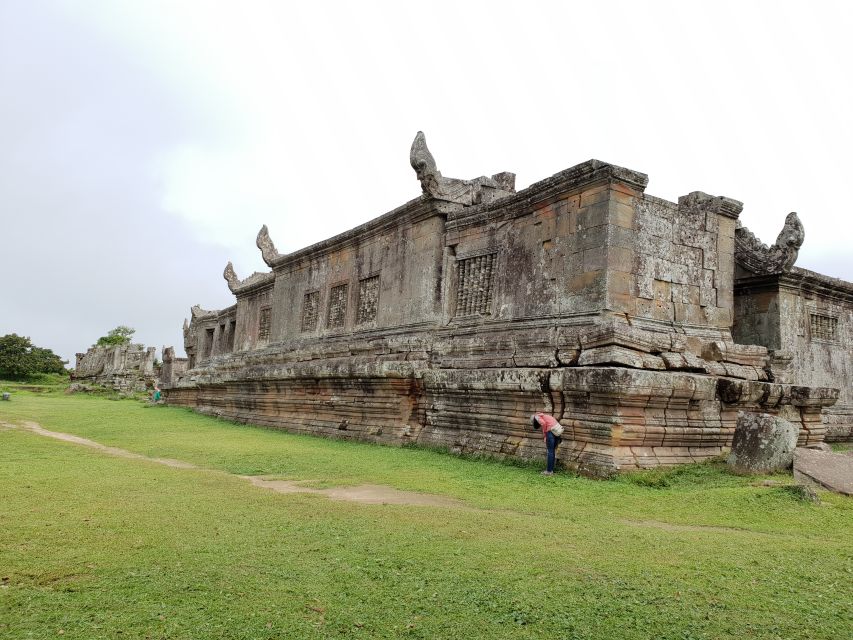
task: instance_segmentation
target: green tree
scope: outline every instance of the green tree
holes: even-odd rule
[[[0,338],[0,377],[19,378],[38,373],[64,373],[66,362],[50,350],[34,346],[29,338],[15,334],[8,334]]]
[[[97,341],[95,346],[108,346],[125,345],[130,343],[132,335],[135,333],[135,329],[122,325],[121,325],[109,331],[107,335],[100,337]]]
[[[32,344],[29,338],[17,335],[13,333],[0,337],[0,375],[7,377],[20,377],[28,375],[34,372],[32,359],[30,355]]]
[[[38,373],[48,373],[61,374],[65,373],[65,366],[68,362],[62,360],[59,356],[49,349],[37,347],[32,347],[31,355],[35,363],[35,371]]]

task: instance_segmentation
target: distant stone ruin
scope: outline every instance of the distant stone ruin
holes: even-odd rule
[[[75,370],[72,379],[77,382],[86,382],[111,388],[122,392],[143,391],[152,387],[160,373],[159,367],[155,367],[156,348],[152,347],[146,348],[140,344],[127,344],[129,345],[93,346],[85,353],[77,353]]]
[[[647,175],[593,159],[516,192],[511,172],[463,181],[442,176],[421,132],[409,152],[423,194],[398,208],[343,234],[289,254],[278,253],[264,225],[256,241],[270,270],[241,280],[230,263],[223,274],[237,302],[223,311],[193,307],[183,330],[188,369],[163,376],[167,402],[215,415],[298,432],[395,444],[416,443],[458,452],[527,458],[544,456],[541,438],[529,429],[529,415],[538,410],[553,413],[565,427],[561,464],[594,475],[708,459],[730,448],[739,412],[770,414],[796,425],[799,445],[822,442],[829,427],[834,437],[849,438],[853,427],[853,285],[792,267],[805,233],[796,215],[789,215],[777,243],[767,248],[738,223],[741,202],[696,192],[672,202],[645,194]]]
[[[162,356],[163,358],[159,374],[160,379],[171,380],[176,379],[184,375],[188,367],[189,358],[176,358],[173,347],[162,347]]]

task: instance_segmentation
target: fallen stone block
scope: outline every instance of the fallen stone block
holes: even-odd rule
[[[794,477],[797,482],[823,488],[845,495],[853,495],[853,457],[842,454],[832,453],[806,448],[797,448],[794,452],[793,461]]]

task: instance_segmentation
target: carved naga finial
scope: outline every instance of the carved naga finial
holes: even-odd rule
[[[443,177],[438,169],[434,158],[427,146],[423,131],[418,131],[411,147],[410,154],[410,163],[416,173],[418,179],[421,183],[422,189],[425,194],[432,195],[438,186],[438,181]]]
[[[261,251],[263,260],[268,266],[272,267],[275,260],[281,257],[270,238],[267,226],[263,225],[257,236],[256,244]]]
[[[236,288],[240,285],[240,281],[235,271],[231,262],[229,261],[226,266],[223,273],[223,278],[227,281],[229,289],[234,294]]]
[[[789,271],[793,266],[798,256],[798,251],[804,240],[804,228],[796,213],[792,212],[787,215],[784,226],[776,239],[776,243],[769,247],[760,242],[758,238],[744,226],[739,223],[735,231],[735,259],[738,265],[750,272],[760,275],[779,273]]]
[[[427,146],[423,132],[419,131],[412,144],[410,152],[410,162],[421,184],[424,197],[468,206],[508,195],[515,192],[515,174],[506,172],[488,177],[482,176],[473,180],[464,180],[443,177],[437,166],[434,158]]]

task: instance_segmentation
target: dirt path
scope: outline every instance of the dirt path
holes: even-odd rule
[[[757,533],[745,529],[741,529],[730,527],[707,525],[692,525],[674,524],[660,521],[650,520],[636,520],[624,519],[619,522],[629,525],[640,527],[648,527],[667,531],[682,532],[686,531],[732,533],[732,532],[743,533]]]
[[[289,481],[272,479],[261,476],[234,476],[218,470],[206,470],[216,473],[223,473],[248,481],[254,486],[286,494],[303,493],[322,495],[330,499],[368,504],[387,504],[421,506],[466,507],[464,503],[458,500],[436,495],[402,491],[383,485],[365,485],[319,489],[303,486],[300,481]],[[202,469],[194,464],[174,459],[149,457],[120,448],[104,445],[95,441],[66,433],[51,431],[34,422],[23,422],[20,426],[29,431],[39,435],[88,447],[106,454],[124,458],[148,461],[179,469]],[[0,427],[11,429],[18,428],[13,424],[0,421]]]
[[[104,445],[88,439],[60,432],[56,432],[45,429],[38,424],[33,422],[24,422],[21,426],[39,435],[86,446],[111,455],[124,458],[144,460],[155,462],[169,467],[185,469],[197,469],[195,465],[178,460],[162,458],[152,458],[119,448]],[[15,426],[4,423],[5,426],[15,428]]]
[[[391,504],[425,506],[464,507],[464,503],[454,499],[430,494],[401,491],[385,485],[362,485],[351,487],[337,487],[325,489],[319,489],[303,486],[300,481],[292,481],[269,479],[262,476],[239,476],[256,486],[282,493],[307,493],[323,495],[331,499],[358,502],[368,504]]]
[[[736,534],[742,534],[774,539],[785,538],[792,538],[792,534],[767,531],[757,531],[741,527],[737,527],[706,525],[697,525],[677,524],[654,520],[639,520],[623,519],[618,522],[630,526],[651,528],[671,532],[703,532],[718,533],[727,535]]]

